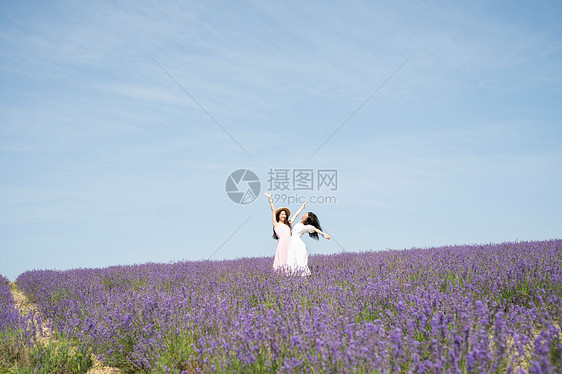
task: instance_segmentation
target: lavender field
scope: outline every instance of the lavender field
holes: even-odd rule
[[[527,373],[562,373],[562,346],[560,324],[562,317],[562,240],[483,245],[310,256],[312,277],[289,277],[271,272],[272,258],[119,266],[102,269],[79,269],[67,271],[29,271],[19,276],[17,283],[58,335],[88,349],[107,365],[120,368],[122,372],[187,373],[203,372],[320,373]],[[11,308],[5,314],[3,305],[0,328],[19,323]]]

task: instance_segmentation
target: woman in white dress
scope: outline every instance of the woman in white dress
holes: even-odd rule
[[[302,239],[302,236],[306,233],[315,240],[319,239],[318,233],[319,234],[323,235],[325,239],[330,239],[330,236],[322,231],[318,218],[313,212],[307,212],[302,217],[301,221],[296,224],[293,228],[289,245],[289,250],[287,260],[287,266],[290,273],[304,276],[311,275],[310,270],[308,267],[308,252],[305,244]]]

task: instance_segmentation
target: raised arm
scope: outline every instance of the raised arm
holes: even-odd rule
[[[307,203],[303,203],[303,205],[301,207],[294,215],[289,221],[290,224],[294,223],[293,222],[299,215],[305,207],[305,204]]]
[[[270,205],[272,213],[272,218],[273,226],[276,227],[277,223],[275,215],[275,210],[272,198],[271,199],[271,194],[268,192],[264,192],[264,194],[269,200]]]
[[[312,225],[312,230],[317,233],[323,235],[325,239],[329,240],[331,237],[326,233],[325,233],[313,226]]]

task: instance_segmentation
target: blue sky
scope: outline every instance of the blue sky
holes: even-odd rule
[[[208,259],[274,255],[269,206],[263,196],[247,206],[233,203],[225,193],[225,181],[232,171],[243,168],[255,171],[266,189],[268,169],[337,169],[336,203],[308,205],[336,241],[306,239],[311,254],[560,238],[562,215],[562,2],[443,2],[406,1],[402,2],[172,2],[162,5],[151,2],[4,1],[0,3],[0,143],[0,273],[13,279],[26,270],[108,266],[119,264]],[[407,59],[407,63],[309,160],[310,155]]]

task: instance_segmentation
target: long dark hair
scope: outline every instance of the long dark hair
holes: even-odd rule
[[[305,225],[311,225],[318,229],[318,230],[322,231],[318,217],[312,212],[307,212],[308,217],[307,218],[303,223]],[[308,234],[310,235],[309,236],[315,240],[319,240],[319,237],[317,232],[313,232]]]
[[[282,209],[283,210],[279,210],[276,214],[276,222],[279,222],[280,218],[279,217],[281,212],[284,211],[285,211],[286,215],[287,215],[284,223],[285,224],[291,229],[291,225],[289,221],[289,216],[288,216],[286,211]],[[275,226],[273,229],[273,234],[272,238],[277,240],[279,239],[275,231]]]

